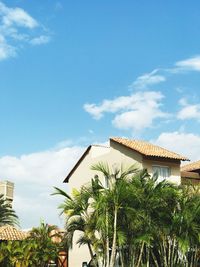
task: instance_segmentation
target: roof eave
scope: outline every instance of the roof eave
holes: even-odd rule
[[[75,171],[78,167],[82,161],[88,153],[90,150],[92,146],[91,144],[89,147],[88,145],[88,147],[82,155],[74,166],[64,180],[63,183],[68,183],[70,178]]]
[[[143,156],[149,157],[160,158],[175,160],[186,161],[190,161],[189,159],[185,157],[181,157],[181,154],[179,158],[177,157],[178,158],[172,157],[163,157],[155,155],[148,155],[137,150],[132,148],[129,146],[127,146],[127,145],[117,141],[111,137],[110,140],[111,141],[123,146],[136,152],[142,155]]]
[[[146,157],[156,158],[161,159],[165,159],[165,160],[169,159],[170,160],[185,161],[191,161],[187,158],[183,158],[179,157],[181,158],[176,157],[178,158],[174,157],[168,157],[166,156],[164,157],[156,155],[149,155],[138,152],[139,153]]]

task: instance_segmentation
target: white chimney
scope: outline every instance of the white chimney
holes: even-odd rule
[[[0,192],[1,196],[3,194],[5,198],[8,202],[12,203],[13,199],[14,189],[14,183],[13,183],[9,181],[0,181]]]

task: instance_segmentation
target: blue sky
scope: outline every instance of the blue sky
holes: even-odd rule
[[[0,120],[1,124],[0,139],[0,178],[15,181],[15,206],[21,220],[22,227],[30,227],[37,224],[42,217],[52,223],[59,223],[56,212],[57,200],[49,196],[53,185],[62,186],[63,178],[86,146],[91,143],[106,142],[110,136],[123,136],[148,140],[185,155],[194,160],[198,159],[200,144],[199,124],[200,120],[200,95],[199,91],[200,77],[200,18],[199,13],[200,5],[199,1],[134,1],[92,1],[14,0],[12,1],[0,1],[0,93]]]

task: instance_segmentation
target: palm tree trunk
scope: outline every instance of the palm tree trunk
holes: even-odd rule
[[[198,265],[197,264],[198,258],[197,259],[198,248],[199,247],[195,246],[194,257],[194,266]]]
[[[159,267],[159,265],[155,256],[153,252],[153,250],[151,250],[152,257],[155,265],[155,267]]]
[[[115,206],[114,215],[114,225],[113,229],[114,227],[113,231],[114,229],[113,233],[113,237],[112,250],[111,255],[110,266],[108,267],[114,267],[115,263],[116,251],[117,233],[117,217],[118,213],[117,215],[118,211],[117,206]]]
[[[191,250],[191,257],[189,266],[191,267],[195,266],[194,263],[194,252],[192,248]]]
[[[134,267],[135,265],[135,253],[136,255],[135,251],[132,251],[131,263],[131,267]]]
[[[147,247],[147,265],[145,266],[149,267],[150,263],[150,250],[148,246]]]
[[[128,255],[128,261],[126,262],[128,265],[128,267],[134,267],[135,264],[133,263],[135,262],[134,251],[133,246],[129,244],[130,248],[129,246]]]
[[[143,250],[144,248],[144,241],[143,241],[141,246],[139,255],[138,260],[136,266],[137,267],[139,267],[141,262]]]
[[[171,259],[171,245],[172,247],[171,243],[172,241],[170,237],[167,238],[168,250],[168,254],[167,261],[168,265],[170,265]]]
[[[106,267],[109,267],[110,260],[109,249],[109,240],[108,225],[108,210],[106,210]]]
[[[162,241],[163,245],[163,255],[164,263],[164,267],[167,267],[167,256],[166,249],[165,240],[165,236],[163,239],[163,243]]]
[[[89,242],[87,243],[90,254],[91,259],[92,259],[95,266],[96,267],[98,267],[98,265],[96,261],[98,260],[94,259],[94,254],[92,250],[91,244]]]
[[[175,250],[175,243],[176,245],[175,237],[173,237],[172,242],[171,256],[170,262],[170,266],[174,266],[172,265],[175,264],[174,256]]]
[[[124,262],[123,255],[122,254],[122,250],[121,249],[119,250],[119,254],[121,265],[121,267],[125,267]]]
[[[94,255],[90,244],[89,242],[87,243],[90,254],[91,259],[93,259]]]

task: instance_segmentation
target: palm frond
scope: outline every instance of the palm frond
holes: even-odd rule
[[[67,199],[71,199],[70,195],[69,195],[63,190],[57,187],[54,187],[55,191],[56,192],[54,192],[50,195],[60,195],[67,198]]]
[[[100,162],[91,166],[91,170],[98,171],[104,174],[105,177],[109,177],[111,175],[108,163],[104,162]]]

